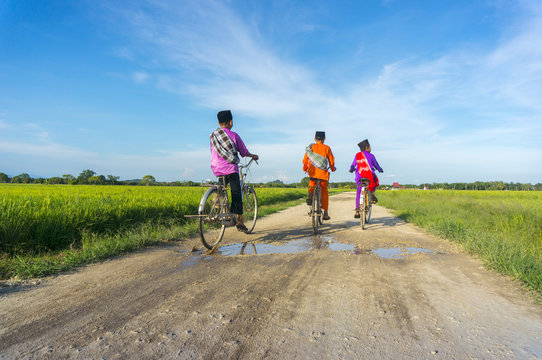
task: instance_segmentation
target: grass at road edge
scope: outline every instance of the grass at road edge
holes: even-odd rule
[[[192,221],[182,224],[177,224],[173,222],[167,225],[144,224],[125,232],[111,235],[97,235],[90,233],[85,233],[80,248],[66,250],[51,254],[42,255],[6,257],[0,258],[0,280],[3,280],[2,285],[9,283],[16,283],[26,279],[37,278],[69,271],[87,264],[94,263],[116,256],[128,253],[145,247],[169,242],[178,241],[195,236],[198,232],[198,226],[196,221]],[[298,199],[269,205],[259,206],[259,218],[285,209],[303,203],[303,199]]]
[[[453,191],[449,190],[431,190],[427,191],[411,190],[379,192],[379,204],[389,209],[396,216],[423,228],[433,235],[458,243],[469,253],[478,257],[486,267],[520,280],[528,287],[542,296],[542,192]]]

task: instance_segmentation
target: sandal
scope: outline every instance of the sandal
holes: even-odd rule
[[[248,233],[248,228],[243,224],[237,224],[236,226],[237,230],[245,233]]]
[[[329,215],[325,215],[321,218],[324,220],[330,220],[331,218],[330,219]]]
[[[354,216],[354,218],[358,219],[359,217],[360,219],[360,213],[358,212],[356,212]]]

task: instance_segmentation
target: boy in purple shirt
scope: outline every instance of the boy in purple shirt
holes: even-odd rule
[[[371,147],[367,139],[361,141],[358,145],[361,151],[356,154],[350,168],[350,173],[356,171],[355,180],[357,184],[356,203],[356,209],[355,218],[360,218],[359,205],[361,190],[361,178],[366,178],[370,180],[370,183],[368,189],[371,195],[372,202],[375,203],[378,201],[374,193],[379,183],[378,177],[376,175],[376,170],[383,174],[383,170],[377,162],[375,156],[371,152]]]
[[[215,176],[220,177],[224,176],[227,184],[229,183],[231,192],[231,212],[235,214],[237,219],[236,226],[239,231],[247,232],[248,230],[244,224],[242,216],[243,212],[242,201],[242,196],[240,184],[239,170],[238,166],[239,160],[238,153],[243,157],[250,157],[255,160],[259,159],[258,155],[252,154],[248,151],[245,145],[239,135],[231,130],[233,126],[233,118],[230,110],[224,110],[217,113],[219,127],[210,135],[211,163],[211,168]]]

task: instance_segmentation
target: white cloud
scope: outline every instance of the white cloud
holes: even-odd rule
[[[132,79],[137,83],[145,83],[149,78],[149,74],[145,72],[134,72],[132,75]]]
[[[185,167],[181,175],[181,178],[185,179],[189,179],[196,174],[196,172],[193,168],[189,168]]]
[[[0,152],[5,153],[31,156],[40,158],[57,159],[72,159],[70,158],[89,159],[94,158],[98,154],[59,144],[51,143],[40,144],[0,140]]]

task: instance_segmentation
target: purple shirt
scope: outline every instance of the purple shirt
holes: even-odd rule
[[[211,144],[211,168],[215,176],[219,176],[228,175],[233,173],[237,173],[239,169],[237,164],[232,164],[223,159],[213,148]],[[238,134],[224,127],[223,129],[234,143],[235,148],[239,153],[244,158],[249,152],[246,147],[242,140]]]
[[[365,151],[363,151],[364,154],[368,162],[372,172],[375,173],[375,169],[382,173],[383,171],[379,164],[378,163],[374,155],[369,152]],[[355,177],[355,181],[358,182],[361,178],[360,172],[354,170],[357,170],[357,166],[356,155],[350,168],[350,171],[354,171],[356,175]]]

